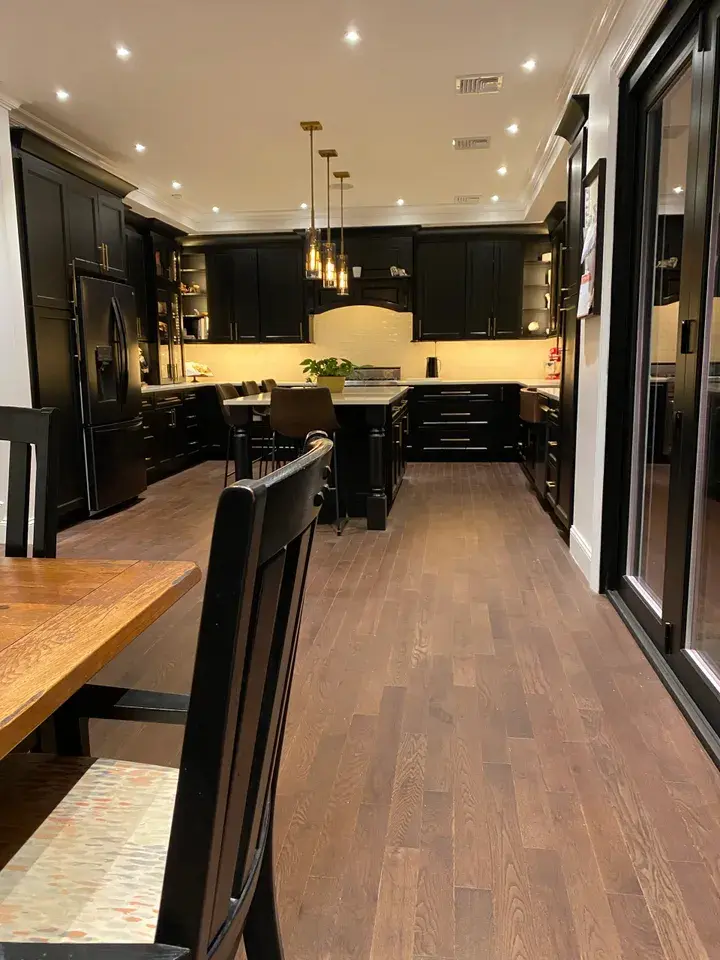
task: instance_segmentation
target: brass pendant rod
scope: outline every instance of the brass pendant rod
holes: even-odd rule
[[[327,218],[328,216],[327,225],[327,242],[330,243],[331,239],[330,212],[330,157],[326,157],[327,163]]]
[[[341,207],[341,231],[340,252],[342,256],[344,253],[344,179],[340,179],[340,187],[341,199],[340,203]]]
[[[314,178],[314,132],[312,128],[310,130],[310,150],[311,172],[311,226],[313,230],[315,227],[315,201]]]

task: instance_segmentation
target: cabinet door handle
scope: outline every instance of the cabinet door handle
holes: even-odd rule
[[[101,269],[105,270],[104,249],[104,243],[98,244],[98,249],[101,255],[100,258],[100,265]]]
[[[553,447],[554,448],[558,446],[558,441],[549,441],[548,444],[549,447]]]

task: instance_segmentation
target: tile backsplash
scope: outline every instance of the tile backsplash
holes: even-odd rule
[[[352,306],[332,310],[315,317],[313,323],[314,342],[307,344],[232,344],[222,345],[185,343],[185,358],[208,364],[217,380],[262,379],[269,376],[277,380],[301,380],[300,362],[307,357],[319,358],[329,356],[346,357],[358,365],[400,366],[404,377],[413,378],[425,376],[425,357],[436,354],[440,361],[440,376],[447,378],[543,378],[551,341],[540,340],[429,342],[412,342],[412,313],[402,314],[378,307]]]

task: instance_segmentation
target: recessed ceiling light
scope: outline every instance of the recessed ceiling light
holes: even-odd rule
[[[300,208],[304,210],[308,209],[308,204],[305,202],[304,202],[300,204]]]
[[[502,176],[506,175],[508,171],[506,166],[502,164],[497,170],[498,175]]]
[[[131,52],[128,48],[121,44],[116,47],[116,54],[118,58],[122,60],[128,60],[131,56]]]
[[[146,146],[140,142],[136,143],[134,148],[136,152],[140,153],[144,153],[146,150]]]
[[[182,185],[179,181],[175,180],[173,180],[171,184],[171,185],[174,190],[178,190],[181,189]]]
[[[493,203],[495,203],[499,201],[499,197],[498,195],[494,195],[490,198]]]
[[[349,28],[344,35],[344,39],[348,44],[353,45],[357,44],[361,39],[359,32],[354,28]]]
[[[405,203],[404,199],[400,198],[396,200],[396,205],[401,206],[403,206]]]
[[[62,102],[67,101],[70,97],[69,92],[63,89],[56,89],[56,96],[57,100]]]
[[[676,194],[681,194],[685,191],[684,190],[683,186],[679,185],[673,188],[673,192]]]
[[[510,135],[515,136],[519,131],[519,127],[517,123],[513,123],[506,127],[506,132]]]
[[[521,64],[522,68],[527,72],[533,72],[536,68],[537,64],[535,59],[530,58]]]
[[[212,208],[212,212],[216,214],[220,212],[220,208],[217,206],[213,206]]]

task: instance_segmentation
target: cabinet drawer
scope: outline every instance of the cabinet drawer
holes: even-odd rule
[[[152,398],[143,396],[141,399],[141,410],[151,410],[154,406]]]
[[[473,422],[483,424],[491,423],[502,411],[502,406],[492,399],[482,400],[475,400],[462,398],[454,399],[443,398],[442,402],[435,400],[421,400],[415,405],[416,417],[418,424],[435,424]]]
[[[442,448],[473,448],[488,449],[495,444],[496,433],[489,425],[471,426],[450,426],[433,427],[422,427],[419,432],[420,443],[423,449]]]
[[[558,476],[557,463],[552,463],[548,457],[547,465],[545,491],[546,495],[549,502],[554,505],[557,500],[557,478]]]
[[[156,402],[156,408],[164,408],[181,405],[182,403],[182,396],[178,393],[164,394],[158,396]]]
[[[502,400],[503,385],[499,384],[447,384],[443,385],[414,387],[414,398],[419,401],[430,401],[458,399],[464,398],[468,400]]]

